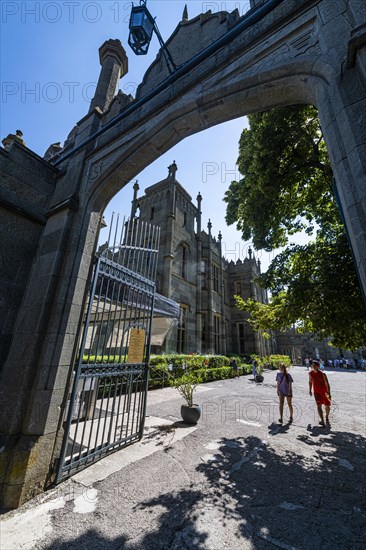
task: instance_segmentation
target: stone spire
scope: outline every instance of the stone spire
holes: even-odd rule
[[[89,112],[91,112],[98,106],[103,112],[108,109],[113,99],[116,95],[118,90],[119,81],[128,71],[128,59],[125,51],[119,39],[108,39],[99,49],[100,63],[102,67],[94,97],[90,106]]]
[[[188,9],[186,4],[183,11],[182,20],[183,21],[187,21],[189,17],[188,16]]]
[[[201,192],[199,192],[196,199],[197,201],[197,235],[200,240],[201,236],[201,213],[202,215],[201,209],[202,197],[200,193]]]
[[[174,182],[176,179],[176,173],[178,169],[177,165],[175,161],[175,160],[172,162],[174,163],[169,166],[168,167],[168,178],[172,179]]]
[[[218,236],[218,245],[220,258],[221,264],[221,272],[223,271],[222,266],[222,235],[221,231],[219,231]]]
[[[132,203],[131,210],[131,214],[130,216],[132,220],[136,215],[137,207],[137,194],[139,189],[138,180],[136,180],[133,186],[133,192],[134,190]]]

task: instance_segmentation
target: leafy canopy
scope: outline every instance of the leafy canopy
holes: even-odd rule
[[[233,181],[225,195],[227,206],[226,220],[228,224],[235,223],[242,234],[244,240],[252,240],[255,248],[270,251],[280,247],[286,247],[272,262],[267,272],[256,281],[271,292],[272,298],[269,304],[237,298],[238,306],[250,313],[250,321],[255,329],[272,330],[285,330],[294,325],[298,331],[314,333],[321,338],[330,337],[335,346],[353,349],[366,345],[366,309],[360,289],[350,249],[334,196],[332,172],[316,109],[311,106],[291,106],[248,116],[250,129],[244,129],[240,138],[238,165],[243,178],[239,181]],[[295,245],[290,243],[291,236],[303,230],[313,239],[306,245]]]

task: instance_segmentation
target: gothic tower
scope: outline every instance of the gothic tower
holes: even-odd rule
[[[201,353],[219,354],[236,353],[243,355],[254,353],[263,355],[267,353],[264,341],[259,334],[254,333],[247,321],[245,313],[237,309],[234,298],[235,293],[245,297],[259,297],[261,292],[253,280],[260,272],[260,266],[249,250],[249,258],[229,263],[222,257],[221,232],[216,239],[212,233],[213,227],[210,220],[207,226],[207,231],[201,229],[201,216],[202,196],[198,193],[196,207],[192,202],[191,197],[176,178],[178,168],[175,161],[168,167],[168,174],[166,178],[147,188],[144,195],[138,197],[139,186],[135,182],[131,211],[131,217],[139,216],[141,220],[160,226],[161,234],[157,281],[157,292],[179,303],[180,307],[180,319],[175,329],[171,331],[161,349],[152,349],[156,352]]]

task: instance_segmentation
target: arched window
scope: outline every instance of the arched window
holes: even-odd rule
[[[201,260],[200,270],[201,274],[201,288],[206,288],[206,264],[205,260]]]
[[[241,281],[235,281],[234,285],[235,289],[235,295],[237,295],[241,296],[242,294],[242,285]]]

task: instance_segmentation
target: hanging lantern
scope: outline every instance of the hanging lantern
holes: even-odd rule
[[[140,5],[132,7],[129,26],[130,33],[129,34],[128,43],[136,55],[145,55],[148,51],[154,29],[154,20],[146,6],[146,0],[140,0]]]

